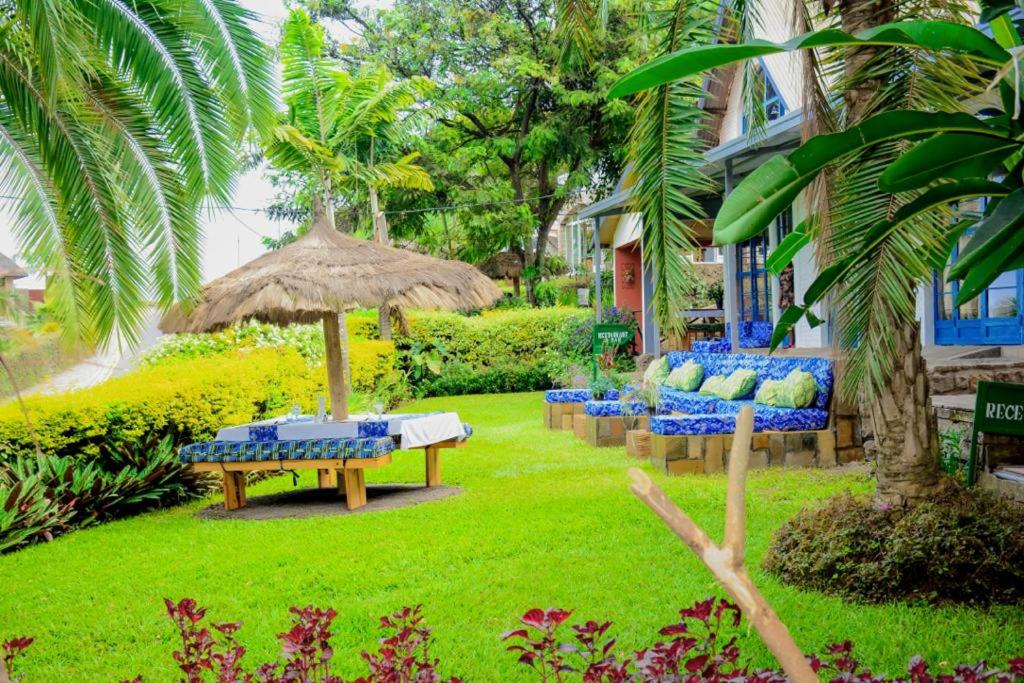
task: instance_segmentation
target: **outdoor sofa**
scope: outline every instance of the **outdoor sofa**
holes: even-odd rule
[[[728,375],[738,369],[754,370],[757,374],[756,386],[749,396],[741,400],[726,400],[694,392],[686,392],[664,386],[659,386],[659,402],[648,427],[652,434],[672,435],[695,434],[726,434],[735,431],[735,418],[743,406],[752,406],[755,418],[754,431],[812,431],[825,429],[829,421],[828,407],[833,387],[833,364],[830,358],[783,357],[754,354],[671,352],[666,355],[670,369],[675,369],[690,360],[702,366],[704,379],[713,375]],[[785,408],[754,403],[752,399],[765,380],[781,380],[794,370],[809,372],[815,379],[817,393],[811,406],[804,408]],[[607,417],[648,414],[647,406],[626,393],[625,400],[584,401],[584,414],[593,417]]]

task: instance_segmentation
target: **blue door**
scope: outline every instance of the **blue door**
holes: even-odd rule
[[[1024,269],[1001,274],[984,293],[962,306],[953,306],[959,291],[959,281],[948,282],[944,273],[936,273],[934,277],[935,304],[935,342],[942,345],[1011,345],[1024,344],[1024,319],[1020,306],[1024,293]],[[954,249],[952,262],[958,257],[960,248],[965,244],[971,233],[964,235]]]

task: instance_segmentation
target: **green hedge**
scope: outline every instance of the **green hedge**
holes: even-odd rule
[[[310,365],[293,349],[262,349],[246,353],[185,360],[139,369],[91,388],[70,394],[27,398],[26,402],[43,451],[49,454],[95,458],[105,443],[133,443],[150,438],[170,436],[176,445],[211,439],[219,428],[285,412],[291,405],[300,405],[305,410],[315,410],[317,397],[326,394],[323,366]],[[13,401],[0,406],[0,460],[35,451],[21,413]]]
[[[408,337],[396,336],[395,343],[400,351],[409,347],[413,341],[429,346],[440,342],[448,353],[450,361],[464,363],[477,367],[524,362],[535,362],[546,353],[559,353],[567,326],[574,326],[593,314],[589,309],[564,308],[543,308],[539,309],[521,309],[487,312],[479,316],[468,317],[452,313],[434,313],[418,312],[410,316],[410,333]]]

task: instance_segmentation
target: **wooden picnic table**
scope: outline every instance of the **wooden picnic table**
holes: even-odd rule
[[[224,505],[226,510],[236,510],[246,506],[245,473],[259,471],[292,471],[314,469],[318,471],[318,484],[320,488],[336,488],[345,494],[347,509],[354,510],[367,504],[365,469],[383,467],[392,463],[392,453],[374,458],[318,459],[306,460],[274,460],[239,462],[192,462],[194,472],[223,474]],[[425,446],[425,481],[427,488],[442,484],[441,449],[465,447],[467,441],[451,439]]]

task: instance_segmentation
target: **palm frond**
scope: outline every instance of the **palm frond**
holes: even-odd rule
[[[629,135],[629,154],[636,180],[630,204],[631,209],[643,214],[643,254],[647,267],[655,274],[653,300],[655,315],[664,330],[679,330],[683,320],[676,314],[684,305],[688,282],[692,281],[691,264],[684,256],[696,248],[691,222],[706,218],[697,197],[715,191],[715,184],[702,173],[704,144],[699,135],[705,115],[697,103],[703,92],[699,80],[689,79],[642,92],[637,103],[635,119]],[[691,41],[707,40],[713,27],[716,3],[679,0],[662,28],[664,37],[663,51],[668,53]]]

